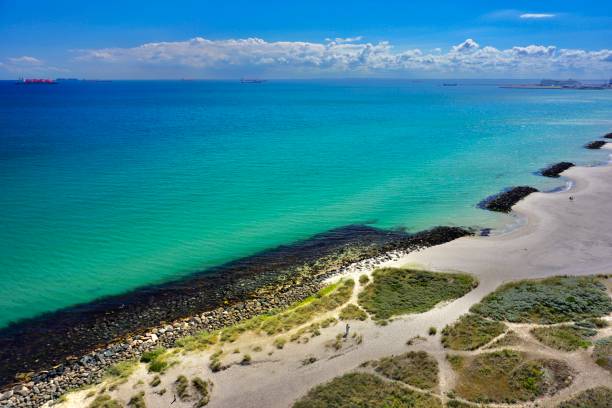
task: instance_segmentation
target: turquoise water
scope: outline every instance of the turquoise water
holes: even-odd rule
[[[474,207],[479,200],[510,185],[525,184],[552,189],[564,182],[535,176],[534,171],[549,163],[568,159],[584,164],[607,160],[607,152],[582,149],[584,143],[612,130],[612,91],[556,91],[500,89],[491,83],[465,82],[456,87],[441,87],[439,82],[381,81],[274,81],[258,85],[226,82],[119,81],[104,83],[75,82],[48,86],[20,86],[0,81],[0,327],[19,319],[188,274],[335,227],[361,222],[384,228],[404,227],[414,231],[436,225],[499,226],[509,220]]]

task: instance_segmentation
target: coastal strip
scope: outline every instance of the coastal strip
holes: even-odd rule
[[[333,230],[294,244],[280,247],[180,280],[77,306],[18,323],[0,331],[0,379],[2,386],[0,401],[18,397],[23,406],[35,406],[58,397],[69,390],[100,381],[108,367],[118,362],[138,357],[144,352],[159,346],[172,347],[177,339],[202,330],[215,330],[270,311],[286,307],[317,292],[325,279],[360,261],[367,267],[396,258],[408,252],[443,243],[472,233],[468,230],[455,227],[439,227],[413,234],[400,231],[388,231],[360,225],[354,225]]]
[[[364,226],[350,226],[328,232],[289,246],[283,246],[182,280],[79,306],[13,325],[0,333],[0,369],[7,373],[0,399],[0,407],[19,405],[33,407],[56,398],[71,389],[98,382],[108,368],[117,362],[139,357],[143,352],[159,346],[172,347],[177,339],[202,330],[213,330],[231,325],[248,318],[285,307],[316,292],[326,278],[352,270],[363,268],[373,269],[379,265],[396,261],[417,250],[443,244],[472,233],[462,228],[441,227],[415,234],[409,234],[399,231],[386,231]],[[168,297],[160,296],[162,300],[187,293],[179,297],[188,308],[169,311],[183,315],[173,320],[166,320],[150,326],[141,325],[107,342],[100,341],[91,348],[83,339],[95,339],[95,334],[87,333],[87,326],[94,330],[116,329],[115,333],[133,322],[141,323],[153,320],[157,317],[156,311],[163,310],[156,302],[155,294],[163,293],[170,290]],[[198,313],[188,311],[198,302],[197,289],[202,297],[208,294],[215,300],[222,299],[217,307]],[[25,352],[29,347],[28,340],[38,341],[38,354],[30,356]],[[193,289],[192,283],[199,284],[207,279],[217,283],[226,283],[218,288],[203,285]],[[72,344],[86,352],[77,352],[67,355],[61,344]],[[56,365],[44,356],[59,350],[60,362]],[[134,317],[126,321],[113,320],[125,309]],[[12,363],[17,356],[30,365]],[[59,315],[61,324],[47,318]],[[71,329],[54,335],[53,329]],[[94,326],[99,322],[105,323],[104,329]],[[147,316],[148,308],[153,309],[153,315]],[[73,312],[73,320],[65,319]],[[85,336],[71,338],[74,333]],[[7,347],[17,354],[7,353]],[[136,294],[131,303],[126,301]],[[24,366],[31,371],[23,373]],[[27,337],[19,339],[19,333]],[[60,337],[67,332],[68,338]],[[92,316],[100,319],[88,320]],[[207,288],[213,292],[204,293]],[[49,331],[36,331],[45,328]],[[78,330],[74,331],[73,322]]]

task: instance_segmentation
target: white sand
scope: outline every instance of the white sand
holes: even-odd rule
[[[455,320],[488,293],[504,282],[525,278],[532,278],[563,274],[582,275],[612,272],[612,166],[587,168],[571,168],[563,174],[576,182],[570,191],[555,193],[534,193],[515,206],[516,212],[528,220],[524,226],[505,235],[488,237],[467,237],[407,255],[386,264],[390,266],[419,265],[431,270],[468,272],[478,277],[480,283],[477,288],[462,298],[422,314],[405,316],[384,327],[376,326],[370,321],[351,324],[351,330],[364,335],[363,344],[349,345],[337,353],[323,345],[344,330],[343,324],[323,330],[323,334],[310,340],[307,344],[288,343],[283,350],[275,350],[268,339],[245,335],[234,345],[254,358],[251,366],[235,365],[219,373],[211,373],[208,367],[208,354],[189,355],[163,376],[163,384],[169,391],[162,397],[151,395],[148,385],[137,389],[147,390],[147,407],[168,407],[173,398],[172,381],[180,374],[212,379],[215,383],[210,408],[256,407],[288,407],[312,387],[358,367],[362,362],[415,349],[423,349],[437,357],[441,367],[441,392],[450,391],[455,380],[445,360],[445,351],[440,345],[439,336],[427,336],[428,327],[435,326],[439,330]],[[598,384],[612,384],[612,376],[582,354],[571,355],[568,360],[583,371],[557,399]],[[143,371],[114,394],[125,400],[135,393],[133,386],[138,379],[148,382],[152,376]],[[405,341],[417,334],[428,339],[408,348]],[[304,367],[300,362],[308,356],[315,356],[319,361]],[[71,406],[84,406],[81,394],[70,399]],[[242,354],[229,354],[224,362],[238,361]],[[248,349],[255,343],[266,346],[260,353]],[[194,404],[177,401],[172,407],[192,406]],[[550,406],[554,400],[543,400],[539,406]],[[354,278],[363,272],[353,272]],[[234,346],[225,349],[231,353]]]

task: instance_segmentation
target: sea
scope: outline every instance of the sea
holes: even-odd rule
[[[530,185],[546,191],[564,187],[568,180],[543,178],[536,173],[546,165],[567,159],[581,165],[597,165],[609,161],[609,151],[583,149],[584,144],[612,131],[612,90],[551,90],[499,88],[514,81],[490,80],[461,80],[454,86],[443,86],[446,81],[361,79],[357,80],[270,80],[259,84],[235,81],[63,81],[53,85],[16,85],[12,80],[0,82],[0,327],[52,311],[182,277],[342,226],[361,224],[384,229],[399,229],[414,232],[438,225],[490,228],[501,232],[515,221],[513,217],[482,210],[477,205],[482,199],[513,185]]]

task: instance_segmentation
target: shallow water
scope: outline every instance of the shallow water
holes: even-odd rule
[[[273,81],[261,84],[243,84],[232,82],[120,81],[62,83],[51,86],[20,86],[0,81],[0,327],[19,319],[188,274],[343,225],[365,223],[384,228],[407,228],[414,231],[436,225],[490,226],[501,227],[511,219],[475,208],[479,200],[510,185],[527,184],[548,190],[564,184],[563,180],[541,178],[533,172],[549,163],[568,159],[584,165],[607,160],[607,152],[582,149],[582,144],[611,130],[612,92],[499,89],[491,82],[465,82],[456,87],[442,87],[437,81]]]

